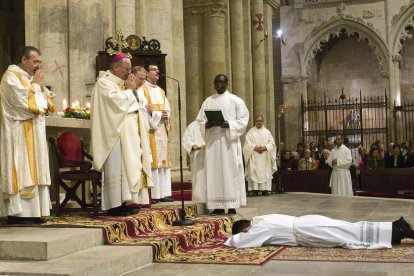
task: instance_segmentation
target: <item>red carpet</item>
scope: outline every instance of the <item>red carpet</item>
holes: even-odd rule
[[[246,249],[236,249],[227,247],[222,244],[230,234],[233,218],[224,216],[220,217],[198,216],[196,205],[186,206],[187,215],[196,222],[194,226],[182,227],[172,226],[172,222],[179,218],[179,209],[175,207],[154,208],[142,209],[138,214],[128,217],[97,217],[77,215],[53,218],[47,221],[47,226],[72,227],[87,227],[102,228],[107,243],[113,245],[152,245],[154,254],[154,262],[204,263],[225,264],[262,264],[273,257],[281,248],[276,246]]]

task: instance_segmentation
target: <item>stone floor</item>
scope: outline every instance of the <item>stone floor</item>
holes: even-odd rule
[[[378,221],[392,221],[404,216],[410,223],[414,224],[414,200],[368,198],[364,197],[340,197],[329,195],[297,193],[266,196],[248,197],[248,208],[257,208],[257,214],[280,213],[290,215],[320,214],[339,219],[353,221],[365,220]],[[189,264],[152,264],[138,270],[124,275],[193,275],[235,275],[239,276],[248,275],[316,275],[320,276],[327,275],[410,275],[414,275],[414,264],[368,263],[336,262],[314,262],[270,261],[263,266],[233,265],[211,265]]]

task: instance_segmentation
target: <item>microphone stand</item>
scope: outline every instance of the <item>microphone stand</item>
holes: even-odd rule
[[[194,221],[187,219],[186,216],[185,208],[184,203],[184,193],[183,172],[183,168],[182,159],[183,161],[182,152],[182,139],[181,135],[182,131],[181,122],[181,101],[180,88],[180,84],[179,80],[176,79],[159,72],[159,75],[163,76],[163,77],[171,79],[177,82],[178,88],[178,100],[179,122],[179,152],[180,168],[181,200],[181,208],[180,219],[173,222],[174,227],[175,226],[189,226],[194,224]]]

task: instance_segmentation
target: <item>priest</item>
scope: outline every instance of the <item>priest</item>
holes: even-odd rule
[[[244,159],[246,164],[246,175],[248,182],[248,190],[256,193],[261,191],[263,195],[268,195],[271,190],[272,181],[274,172],[277,171],[276,158],[276,147],[273,136],[267,128],[263,126],[264,119],[262,115],[258,115],[255,119],[255,127],[251,128],[247,133],[245,142],[243,148]]]
[[[332,149],[328,158],[327,163],[332,167],[332,171],[330,181],[331,193],[334,194],[344,196],[351,196],[353,195],[351,175],[349,169],[352,164],[352,157],[351,152],[343,143],[343,138],[340,134],[335,139],[336,147]]]
[[[100,72],[92,93],[91,124],[91,138],[92,154],[94,158],[94,169],[102,171],[103,176],[101,206],[102,210],[107,210],[107,215],[114,216],[127,216],[137,212],[130,208],[127,203],[138,203],[139,193],[142,188],[142,168],[141,157],[142,153],[138,125],[138,115],[139,105],[132,91],[136,88],[135,76],[131,72],[131,60],[124,54],[118,54],[112,59],[110,70]]]
[[[199,202],[206,202],[206,189],[205,182],[204,159],[204,153],[205,143],[201,133],[200,126],[200,122],[194,121],[189,124],[185,131],[182,139],[182,143],[184,148],[190,156],[190,160],[192,177],[192,200]]]
[[[12,224],[28,224],[45,222],[41,217],[49,216],[51,205],[49,191],[49,187],[51,183],[50,176],[48,153],[45,125],[45,115],[48,111],[55,112],[56,109],[51,100],[54,94],[46,88],[44,73],[41,67],[42,63],[41,53],[37,48],[30,46],[25,46],[21,53],[18,65],[10,65],[2,78],[0,85],[0,110],[1,116],[0,141],[1,145],[0,150],[0,216],[8,216],[8,222]]]
[[[165,92],[162,88],[157,85],[159,78],[159,70],[157,65],[149,63],[147,79],[139,92],[143,94],[144,103],[150,116],[150,126],[149,137],[152,156],[152,173],[154,185],[151,192],[152,202],[154,204],[161,202],[170,202],[175,200],[172,198],[171,179],[171,165],[169,143],[169,136],[171,131],[170,116],[171,111],[169,102]]]
[[[318,247],[340,247],[350,249],[378,249],[391,248],[393,244],[399,244],[403,238],[414,239],[414,232],[410,225],[402,217],[398,220],[393,222],[372,222],[362,221],[354,223],[345,221],[332,219],[324,216],[316,215],[308,215],[296,217],[278,214],[272,214],[254,217],[252,221],[246,220],[240,220],[234,223],[232,229],[232,235],[225,243],[226,246],[240,248],[259,247],[263,245],[280,245],[295,246]]]
[[[228,209],[228,214],[236,214],[236,209],[242,205],[246,205],[246,197],[242,150],[240,140],[240,136],[244,134],[249,120],[249,112],[243,100],[227,91],[228,79],[226,75],[220,74],[214,78],[214,86],[217,93],[207,98],[203,103],[196,120],[202,124],[201,129],[205,143],[205,161],[204,166],[205,170],[206,182],[207,208],[213,210],[210,214],[215,215],[224,214],[224,209]],[[220,110],[224,120],[222,121],[207,120],[205,110]]]

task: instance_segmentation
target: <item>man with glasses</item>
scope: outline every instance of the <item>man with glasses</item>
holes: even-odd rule
[[[142,168],[141,157],[142,153],[139,132],[137,123],[139,106],[133,91],[136,87],[136,81],[134,76],[131,72],[131,60],[124,54],[117,54],[112,60],[110,70],[101,71],[92,93],[91,123],[92,153],[94,160],[94,168],[103,172],[103,176],[101,206],[102,210],[107,210],[107,215],[114,216],[126,216],[137,213],[128,206],[126,202],[138,203],[139,194],[142,189]]]
[[[151,129],[149,132],[150,144],[152,156],[152,165],[151,163],[154,186],[151,193],[153,205],[159,202],[169,202],[173,201],[171,187],[171,167],[169,143],[169,139],[168,137],[171,130],[170,119],[170,105],[164,90],[157,85],[159,78],[159,70],[157,65],[149,63],[147,79],[142,87],[141,93],[143,93],[144,103],[150,116],[150,123]]]

